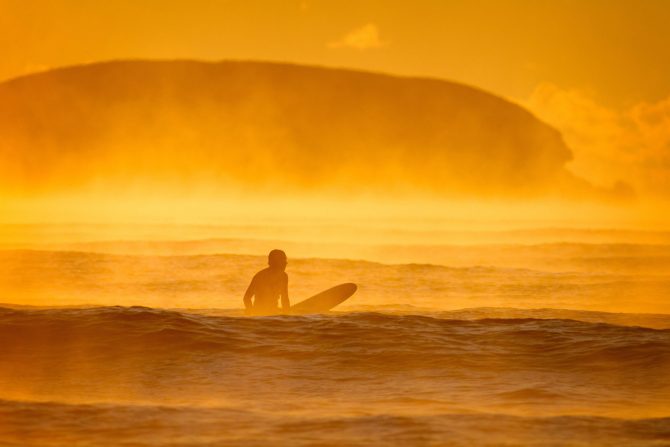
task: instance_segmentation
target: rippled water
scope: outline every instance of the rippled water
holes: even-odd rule
[[[359,282],[360,291],[336,312],[325,315],[244,318],[238,306],[247,280],[262,263],[261,257],[225,255],[189,256],[139,256],[18,250],[0,252],[0,287],[9,302],[20,293],[23,302],[74,304],[69,307],[53,307],[2,305],[0,314],[0,445],[199,445],[611,445],[670,445],[670,316],[667,312],[668,279],[665,273],[633,274],[627,269],[553,271],[491,266],[455,267],[413,264],[391,265],[362,261],[314,259],[292,260],[289,268],[293,297],[298,300],[333,284],[333,277]],[[96,305],[119,302],[125,306]]]
[[[68,445],[60,436],[78,436],[93,444],[136,442],[152,429],[152,443],[172,445],[174,435],[193,443],[282,440],[289,446],[320,438],[328,442],[364,443],[360,436],[393,436],[394,443],[439,441],[459,436],[485,443],[491,434],[480,425],[485,424],[523,443],[530,432],[542,432],[547,441],[552,430],[570,429],[577,440],[592,439],[595,433],[602,442],[626,436],[639,442],[670,437],[670,419],[665,419],[670,401],[670,330],[559,319],[537,312],[536,318],[484,318],[488,310],[479,309],[477,319],[463,319],[463,313],[437,312],[421,315],[356,312],[323,316],[251,318],[207,315],[138,307],[95,307],[45,310],[1,309],[0,339],[4,347],[0,367],[3,398],[0,411],[6,416],[0,424],[1,438],[19,444],[26,432],[38,446],[42,441],[32,436],[36,431],[60,445]]]

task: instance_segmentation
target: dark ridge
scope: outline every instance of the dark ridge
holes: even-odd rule
[[[559,133],[520,106],[475,88],[443,80],[401,77],[349,70],[263,62],[134,61],[106,62],[58,69],[0,83],[0,187],[33,191],[76,188],[93,181],[122,188],[139,179],[185,187],[202,184],[258,190],[284,191],[311,188],[341,191],[378,190],[388,191],[421,190],[444,196],[519,196],[574,193],[599,194],[596,188],[570,174],[564,166],[573,156]]]

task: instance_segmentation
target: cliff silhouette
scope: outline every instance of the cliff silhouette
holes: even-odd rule
[[[428,191],[445,196],[517,196],[572,193],[579,194],[596,189],[565,170],[571,154],[558,131],[537,119],[524,108],[476,88],[443,80],[403,77],[357,71],[277,63],[236,61],[217,62],[136,60],[107,62],[63,68],[0,82],[0,187],[24,191],[78,188],[93,181],[115,186],[142,180],[188,187],[195,182],[254,190]]]

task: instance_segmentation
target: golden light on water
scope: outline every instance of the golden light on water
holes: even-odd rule
[[[657,445],[667,440],[670,393],[670,212],[670,66],[663,59],[670,36],[670,3],[663,1],[439,1],[229,0],[84,2],[77,0],[0,1],[0,444],[15,445],[337,445]],[[349,299],[300,311],[295,304],[345,282]],[[255,317],[261,290],[271,315],[278,284],[284,314]],[[286,277],[267,255],[278,248],[287,252]]]

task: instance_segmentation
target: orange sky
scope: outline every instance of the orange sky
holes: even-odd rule
[[[276,60],[359,68],[403,74],[426,75],[466,82],[508,97],[527,98],[538,84],[549,81],[561,87],[594,91],[598,99],[608,105],[629,106],[642,100],[657,101],[670,94],[670,58],[663,57],[670,42],[670,3],[665,0],[586,0],[535,1],[531,0],[481,1],[419,0],[415,1],[227,0],[117,0],[106,2],[87,0],[0,0],[0,80],[45,68],[115,58],[198,58],[212,60],[231,58]]]

